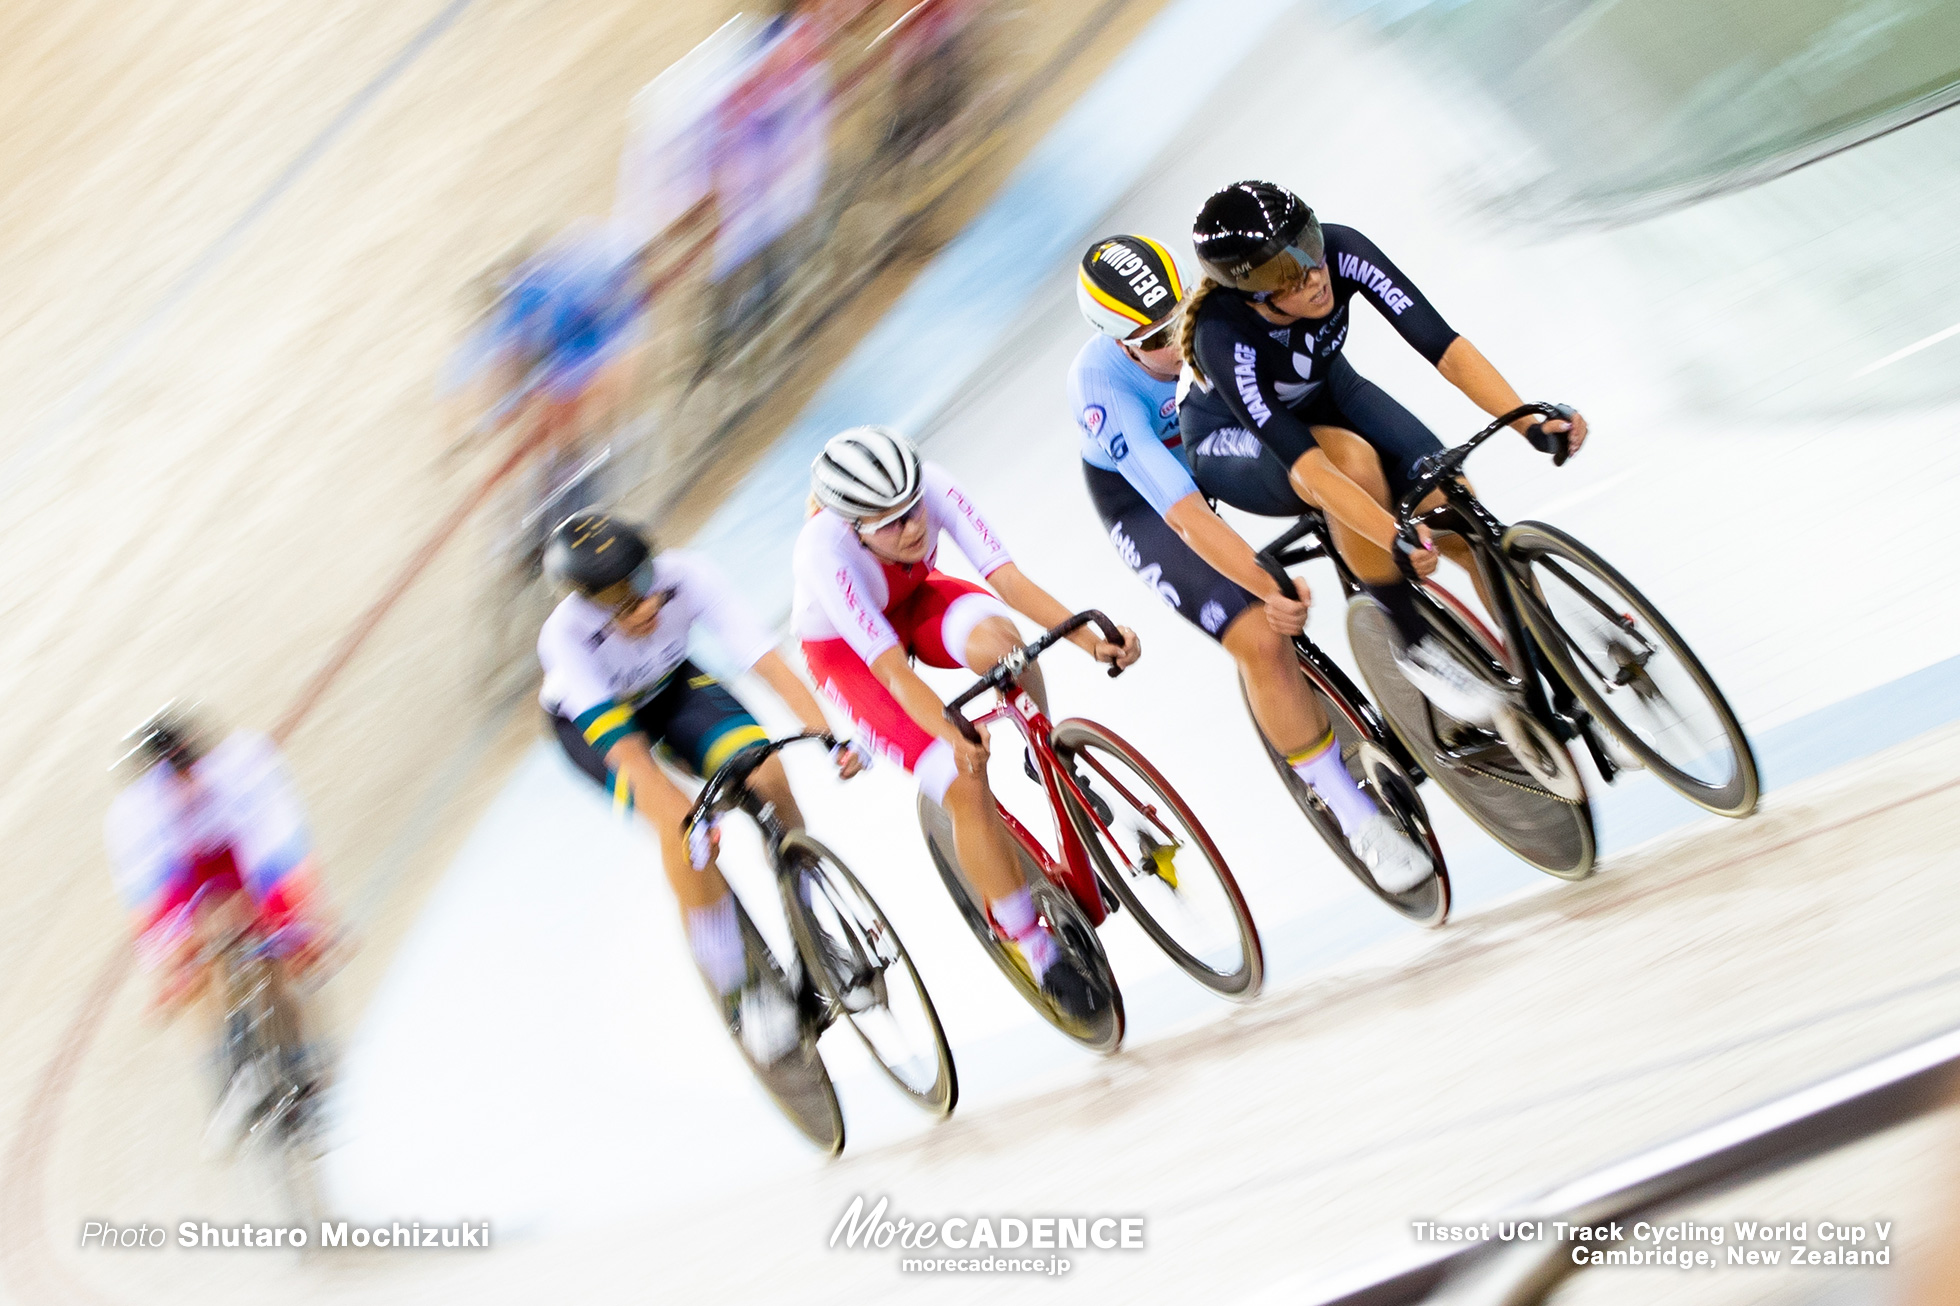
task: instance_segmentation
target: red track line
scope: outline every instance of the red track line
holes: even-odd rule
[[[306,685],[295,702],[271,732],[281,746],[287,742],[382,621],[452,537],[498,485],[538,446],[545,434],[545,427],[538,423],[529,436],[515,446],[505,460],[462,501],[405,564],[380,598],[366,611],[346,635],[334,653]]]

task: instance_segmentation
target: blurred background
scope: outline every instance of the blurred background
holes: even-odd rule
[[[0,49],[0,758],[0,876],[0,1297],[16,1301],[642,1298],[650,1264],[674,1293],[827,1299],[1018,1292],[1287,1301],[1362,1261],[1410,1255],[1409,1220],[1481,1213],[1951,1024],[1955,992],[1943,873],[1956,839],[1960,642],[1942,511],[1960,467],[1960,116],[1960,9],[1939,3],[1234,0],[824,2],[769,11],[614,0],[164,7],[62,0],[8,16]],[[1056,699],[1142,744],[1213,826],[1268,936],[1270,994],[1243,1011],[1200,999],[1133,936],[1110,941],[1133,1010],[1130,1050],[1087,1059],[1032,1020],[966,937],[923,857],[906,780],[886,767],[850,787],[793,770],[815,830],[854,864],[898,924],[941,1004],[967,1091],[952,1122],[926,1130],[856,1065],[839,1070],[853,1149],[823,1166],[778,1121],[698,998],[650,840],[617,824],[540,743],[531,642],[554,597],[536,562],[554,511],[596,495],[713,554],[769,620],[782,620],[809,456],[830,432],[867,419],[901,424],[978,494],[1031,575],[1142,630],[1152,655],[1119,686],[1056,660]],[[1071,269],[1094,236],[1139,229],[1189,261],[1189,219],[1206,193],[1239,176],[1270,176],[1376,240],[1529,397],[1578,403],[1595,440],[1568,469],[1494,449],[1477,482],[1499,512],[1561,522],[1620,564],[1693,640],[1756,738],[1772,797],[1758,819],[1717,829],[1637,779],[1600,801],[1605,874],[1581,887],[1537,877],[1432,797],[1459,887],[1458,921],[1419,937],[1367,902],[1288,812],[1215,649],[1154,604],[1109,548],[1080,488],[1063,376],[1082,339]],[[480,1260],[81,1252],[82,1220],[269,1219],[267,1194],[198,1146],[210,1094],[199,1031],[151,1015],[101,841],[121,735],[175,695],[278,739],[309,810],[325,887],[356,947],[313,1001],[341,1064],[329,1191],[350,1218],[492,1219],[502,1250]],[[1056,1284],[901,1277],[893,1258],[823,1249],[838,1214],[861,1191],[916,1214],[1141,1211],[1153,1221],[1147,1253],[1096,1258]],[[1902,1254],[1931,1247],[1952,1144],[1938,1118],[1731,1200],[1714,1217],[1898,1219]],[[1382,325],[1361,314],[1349,356],[1450,441],[1482,421]],[[556,408],[522,350],[515,303],[593,315],[593,397]],[[1877,1300],[1905,1277],[1783,1274],[1670,1281],[1667,1300]],[[1654,1279],[1599,1276],[1588,1295],[1655,1301]],[[1345,659],[1339,621],[1321,612],[1310,632]]]

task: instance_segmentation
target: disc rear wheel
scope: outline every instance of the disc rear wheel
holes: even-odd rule
[[[1302,656],[1300,667],[1330,722],[1346,768],[1362,791],[1430,856],[1433,874],[1404,893],[1393,893],[1376,883],[1368,867],[1352,848],[1337,818],[1258,730],[1262,749],[1293,800],[1335,857],[1369,891],[1406,919],[1425,927],[1438,927],[1447,919],[1451,903],[1451,888],[1444,857],[1415,785],[1385,740],[1355,722],[1349,706],[1330,696],[1329,689]],[[1241,677],[1241,696],[1246,697]]]
[[[796,1046],[771,1064],[754,1059],[733,1025],[729,1026],[737,1048],[760,1083],[795,1127],[817,1146],[834,1156],[842,1152],[845,1141],[844,1123],[833,1085],[816,1046],[820,1031],[803,1025]],[[779,999],[793,1006],[797,1002],[796,988],[778,963],[738,898],[735,907],[747,958],[756,982],[777,986]],[[718,1005],[723,1001],[710,987],[709,992]]]
[[[1544,788],[1500,740],[1482,732],[1453,730],[1454,723],[1434,711],[1424,696],[1404,678],[1394,663],[1402,644],[1385,609],[1363,594],[1350,600],[1348,614],[1349,643],[1373,698],[1392,728],[1429,774],[1479,826],[1521,859],[1559,878],[1578,880],[1592,874],[1597,849],[1589,801],[1562,798]],[[1481,635],[1464,624],[1463,638],[1482,642]]]

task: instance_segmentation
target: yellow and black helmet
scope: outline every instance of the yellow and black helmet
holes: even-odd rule
[[[1138,344],[1174,322],[1185,291],[1174,257],[1158,242],[1138,235],[1117,235],[1096,241],[1081,259],[1077,284],[1078,302],[1085,317],[1101,332],[1126,342]]]

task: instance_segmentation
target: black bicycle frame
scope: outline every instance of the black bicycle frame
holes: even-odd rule
[[[820,740],[828,749],[836,749],[838,741],[827,732],[806,732],[776,740],[753,743],[738,750],[705,783],[682,826],[685,833],[703,820],[718,816],[738,806],[754,818],[763,833],[771,864],[775,865],[780,844],[787,831],[775,817],[773,807],[759,798],[746,784],[748,777],[770,757],[787,746],[806,740]]]
[[[1567,413],[1553,404],[1527,404],[1497,418],[1463,444],[1428,455],[1417,463],[1418,481],[1399,502],[1395,513],[1399,534],[1414,544],[1417,524],[1459,535],[1469,541],[1478,578],[1489,597],[1506,647],[1517,651],[1522,665],[1515,669],[1494,658],[1482,645],[1463,639],[1441,605],[1417,584],[1418,609],[1456,655],[1486,669],[1494,679],[1518,692],[1531,712],[1549,724],[1564,725],[1570,716],[1570,692],[1551,670],[1519,611],[1519,590],[1507,575],[1500,574],[1503,536],[1508,527],[1485,508],[1457,472],[1473,451],[1521,417],[1562,418]],[[1363,585],[1334,547],[1324,514],[1316,510],[1300,517],[1293,526],[1266,546],[1260,556],[1280,569],[1323,556],[1332,562],[1348,597],[1365,591]],[[1316,668],[1340,677],[1339,669],[1304,635],[1294,637],[1296,647]],[[1445,502],[1423,512],[1419,504],[1440,489]],[[1562,703],[1555,706],[1544,688],[1548,682],[1556,686]],[[1310,535],[1317,538],[1310,546],[1299,543]]]

